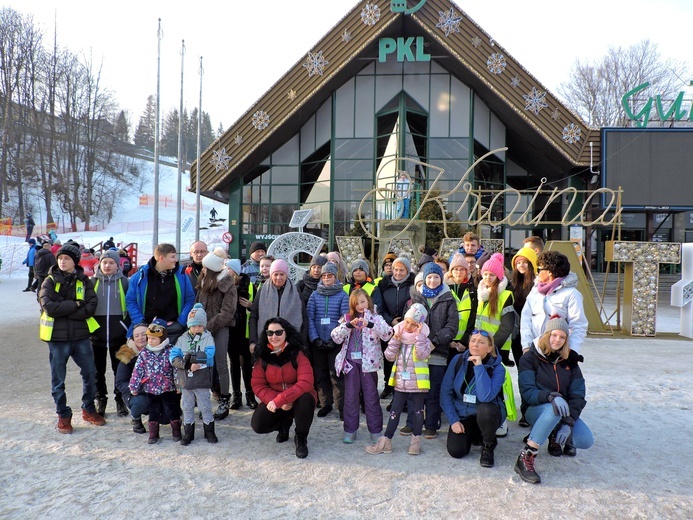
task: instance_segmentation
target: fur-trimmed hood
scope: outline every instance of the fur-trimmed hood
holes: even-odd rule
[[[116,353],[116,358],[121,362],[127,364],[138,356],[139,354],[134,344],[134,340],[132,339],[128,339],[126,344],[121,346]]]

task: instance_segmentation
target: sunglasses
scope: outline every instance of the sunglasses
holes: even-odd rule
[[[474,329],[471,334],[474,335],[479,334],[486,337],[490,339],[491,336],[490,333],[485,330],[478,329]]]
[[[541,267],[537,267],[537,272],[545,270],[548,270],[548,268]]]
[[[277,329],[279,330],[266,330],[266,333],[268,337],[271,337],[275,335],[278,336],[282,336],[280,335],[284,334],[285,330],[281,329]]]

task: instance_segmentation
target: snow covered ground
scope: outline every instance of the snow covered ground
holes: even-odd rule
[[[0,444],[0,515],[4,518],[279,518],[598,518],[693,518],[692,389],[693,342],[679,339],[634,339],[590,337],[584,347],[588,402],[583,417],[594,432],[596,445],[572,458],[552,458],[542,448],[537,467],[544,483],[534,486],[521,482],[512,469],[526,431],[512,422],[508,437],[499,441],[494,469],[480,468],[478,447],[466,459],[454,460],[445,452],[445,435],[424,442],[421,457],[407,456],[408,438],[395,435],[392,455],[367,455],[364,417],[356,444],[343,445],[341,424],[333,413],[324,419],[315,418],[309,439],[310,456],[302,461],[294,456],[293,441],[277,445],[273,435],[255,435],[250,428],[250,412],[246,407],[216,424],[220,443],[212,446],[198,438],[187,448],[171,441],[169,428],[163,427],[163,441],[150,447],[145,435],[133,434],[128,418],[117,418],[111,399],[105,427],[86,426],[75,413],[73,435],[59,435],[54,429],[56,418],[50,392],[50,376],[47,346],[38,339],[38,310],[34,293],[22,293],[24,277],[0,278],[0,329],[3,337],[0,370],[0,430],[3,440]],[[71,361],[68,367],[67,401],[78,411],[81,383],[77,368]],[[678,321],[678,310],[664,306],[660,311],[670,326]]]

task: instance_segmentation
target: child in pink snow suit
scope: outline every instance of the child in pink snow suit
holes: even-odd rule
[[[334,342],[342,345],[341,350],[337,355],[335,365],[337,375],[344,373],[344,432],[343,442],[349,444],[354,442],[359,425],[360,410],[359,395],[363,394],[367,426],[373,442],[381,435],[383,424],[383,416],[377,388],[379,371],[384,363],[380,341],[386,341],[392,336],[392,329],[380,315],[375,314],[372,300],[364,289],[355,289],[349,297],[349,313],[341,318],[338,326],[332,330],[331,335]]]
[[[406,403],[409,415],[413,418],[413,433],[408,453],[412,455],[420,455],[420,442],[423,426],[424,399],[430,387],[428,363],[432,345],[428,338],[430,331],[426,323],[427,313],[426,309],[421,303],[414,303],[406,313],[403,321],[394,326],[394,334],[385,352],[386,358],[394,363],[389,385],[395,387],[390,416],[385,433],[376,443],[365,448],[369,454],[392,453],[392,438],[399,424],[400,416]]]

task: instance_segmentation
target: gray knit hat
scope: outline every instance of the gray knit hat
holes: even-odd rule
[[[395,263],[400,263],[406,268],[408,273],[412,272],[411,271],[411,263],[409,259],[403,256],[398,256],[393,262],[393,267]]]
[[[311,261],[310,266],[317,265],[321,267],[325,265],[328,261],[328,260],[325,256],[319,255],[317,255],[313,257]]]
[[[328,273],[333,274],[336,278],[338,274],[338,269],[336,265],[335,264],[331,262],[327,262],[326,264],[322,266],[321,271],[321,275]]]
[[[353,273],[356,269],[360,269],[364,271],[365,271],[366,275],[369,276],[370,272],[368,263],[365,260],[361,259],[357,259],[352,263],[351,268],[351,273]]]
[[[117,266],[121,265],[120,264],[120,258],[117,252],[118,251],[110,250],[106,250],[101,253],[101,255],[99,261],[103,261],[105,258],[109,258],[115,261]]]
[[[554,317],[547,321],[544,331],[544,333],[549,333],[554,330],[559,330],[563,331],[567,336],[569,333],[569,329],[568,324],[565,319],[558,317]]]

